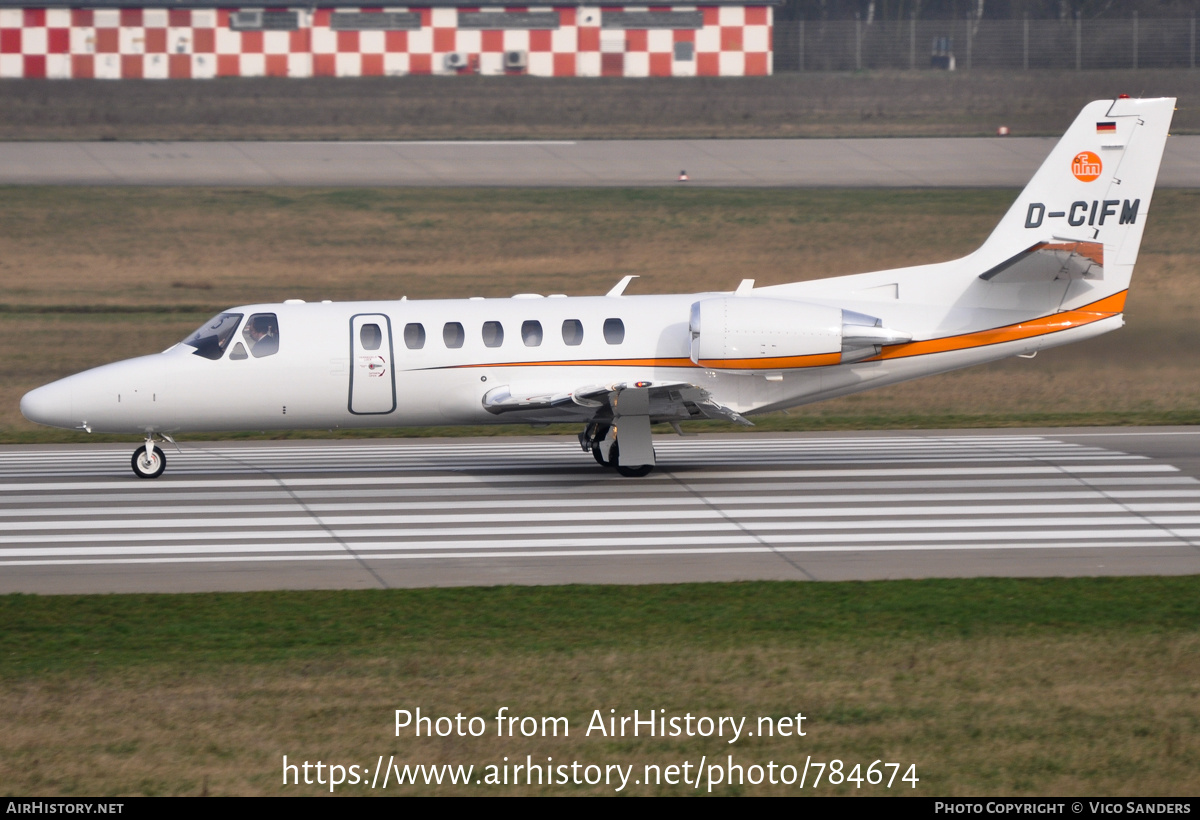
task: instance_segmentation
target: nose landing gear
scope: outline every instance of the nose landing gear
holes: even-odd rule
[[[133,454],[131,464],[134,474],[140,479],[153,479],[158,477],[164,472],[166,465],[166,459],[163,450],[156,446],[151,435],[147,435],[145,444],[136,449]],[[171,441],[169,437],[163,436],[166,440]]]
[[[133,454],[131,463],[134,474],[139,478],[150,479],[156,478],[162,474],[165,469],[166,461],[164,452],[150,441],[149,443],[138,448]]]

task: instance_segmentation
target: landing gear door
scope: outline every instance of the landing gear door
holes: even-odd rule
[[[396,409],[395,370],[389,317],[381,314],[361,314],[351,317],[350,337],[351,357],[349,399],[349,411],[354,414],[388,414]]]

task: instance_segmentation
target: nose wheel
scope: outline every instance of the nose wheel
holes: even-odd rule
[[[165,453],[150,440],[133,452],[131,463],[134,474],[138,477],[144,479],[153,479],[159,477],[165,469],[166,463]]]

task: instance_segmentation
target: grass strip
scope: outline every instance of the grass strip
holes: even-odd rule
[[[947,579],[833,583],[760,582],[639,586],[564,586],[342,591],[294,591],[177,595],[0,596],[0,676],[7,679],[164,664],[192,670],[229,664],[259,665],[327,658],[439,653],[570,652],[586,649],[639,650],[655,647],[727,648],[832,642],[844,646],[890,638],[931,639],[1118,633],[1126,635],[1200,630],[1200,576],[1045,579]]]
[[[920,783],[889,789],[845,782],[804,789],[778,782],[717,784],[714,794],[1125,795],[1179,795],[1200,790],[1200,578],[985,579],[838,583],[755,583],[627,587],[567,586],[417,590],[0,598],[0,711],[0,779],[9,795],[285,795],[330,793],[328,784],[281,785],[281,759],[372,767],[379,755],[403,765],[496,767],[530,760],[630,767],[642,779],[652,767],[732,761],[742,766],[843,760],[845,771],[879,760],[914,766]],[[670,715],[745,716],[756,734],[740,738],[615,736],[584,732],[596,714],[631,717],[634,709]],[[421,782],[398,789],[346,785],[340,794],[616,794],[611,784],[453,785]],[[396,735],[393,711],[420,707],[424,715],[483,716],[490,730],[480,737]],[[501,706],[514,716],[562,716],[569,721],[570,736],[497,735],[494,717]],[[758,730],[760,717],[780,718],[805,713],[807,736],[768,736]],[[690,784],[631,782],[622,794],[697,794]]]
[[[862,415],[808,413],[787,415],[780,413],[754,418],[754,428],[718,421],[683,423],[685,431],[696,434],[711,434],[771,432],[815,432],[893,430],[935,430],[1035,428],[1179,426],[1200,424],[1200,410],[1149,410],[1122,412],[944,414],[876,411]],[[554,424],[542,427],[516,425],[423,427],[339,430],[305,430],[229,433],[203,433],[180,435],[176,440],[185,446],[187,442],[244,441],[403,439],[545,436],[575,436],[579,431],[579,425]],[[43,444],[129,443],[137,440],[136,436],[113,434],[89,434],[73,431],[49,429],[0,429],[0,444],[38,445]],[[656,424],[652,431],[662,436],[674,436],[671,427]]]

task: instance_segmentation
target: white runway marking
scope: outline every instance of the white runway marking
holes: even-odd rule
[[[1129,512],[1178,512],[1195,510],[1195,504],[1147,503],[1000,505],[929,507],[886,507],[809,509],[799,506],[813,502],[813,496],[772,496],[771,503],[795,505],[785,509],[746,509],[738,514],[754,517],[820,517],[836,513],[843,516],[925,516],[934,515],[1086,513],[1093,514]],[[108,526],[135,527],[163,526],[153,522],[117,523],[100,516],[168,516],[184,514],[241,514],[240,520],[283,524],[281,517],[266,517],[274,514],[295,512],[295,504],[226,504],[216,505],[122,507],[116,510],[94,507],[61,508],[55,507],[0,510],[0,519],[17,516],[32,520],[6,523],[5,528],[12,531],[45,529],[49,521],[74,516],[95,518],[92,522],[60,524],[53,529],[91,528]],[[338,523],[351,524],[396,522],[409,524],[444,520],[444,516],[423,516],[416,513],[447,509],[459,513],[455,521],[502,521],[504,516],[482,517],[461,515],[464,510],[494,509],[509,511],[524,507],[540,509],[540,501],[501,500],[493,501],[446,501],[306,504],[309,513],[341,514],[383,510],[405,514],[369,519],[338,517]],[[599,508],[658,507],[657,518],[699,514],[686,509],[699,506],[728,507],[761,503],[756,499],[734,496],[715,496],[706,498],[595,498],[587,502],[592,515],[559,515],[558,520],[574,520],[607,516],[609,512],[593,512]],[[924,494],[922,501],[972,501],[1097,499],[1097,493],[1068,493]],[[824,505],[856,502],[911,501],[910,496],[896,495],[836,496],[824,495],[819,498]],[[1108,493],[1109,497],[1136,497],[1137,490],[1123,493]],[[1183,497],[1200,498],[1200,491],[1177,491]],[[186,527],[196,522],[172,520],[172,527]],[[541,513],[541,520],[557,520]],[[668,508],[685,508],[675,514]],[[250,519],[249,514],[264,516]]]
[[[725,546],[713,548],[678,547],[656,548],[630,548],[617,551],[600,549],[570,549],[527,551],[515,550],[505,551],[502,557],[539,559],[554,558],[715,555],[763,554],[778,553],[797,554],[816,553],[857,553],[972,550],[1028,550],[1107,549],[1147,546],[1142,542],[1100,541],[1063,544],[1052,542],[1030,543],[1008,543],[961,546],[935,545],[843,546],[795,547],[760,547],[754,539],[741,539],[745,546]],[[168,564],[211,564],[257,562],[325,561],[356,561],[362,558],[352,553],[315,555],[296,554],[282,555],[253,555],[172,557],[160,555],[147,558],[109,558],[94,560],[86,559],[52,563],[86,566]],[[371,560],[445,560],[482,559],[493,560],[500,556],[493,552],[429,552],[369,554]],[[31,560],[5,562],[10,566],[48,566],[51,562]]]
[[[799,438],[656,439],[660,469],[645,479],[621,479],[562,439],[442,442],[419,441],[253,445],[189,444],[181,454],[168,450],[168,474],[153,483],[131,477],[126,449],[70,447],[0,451],[0,567],[80,567],[358,561],[378,568],[389,562],[555,561],[665,556],[813,555],[952,552],[1196,549],[1200,535],[1200,482],[1161,460],[1047,437],[1016,435]]]

